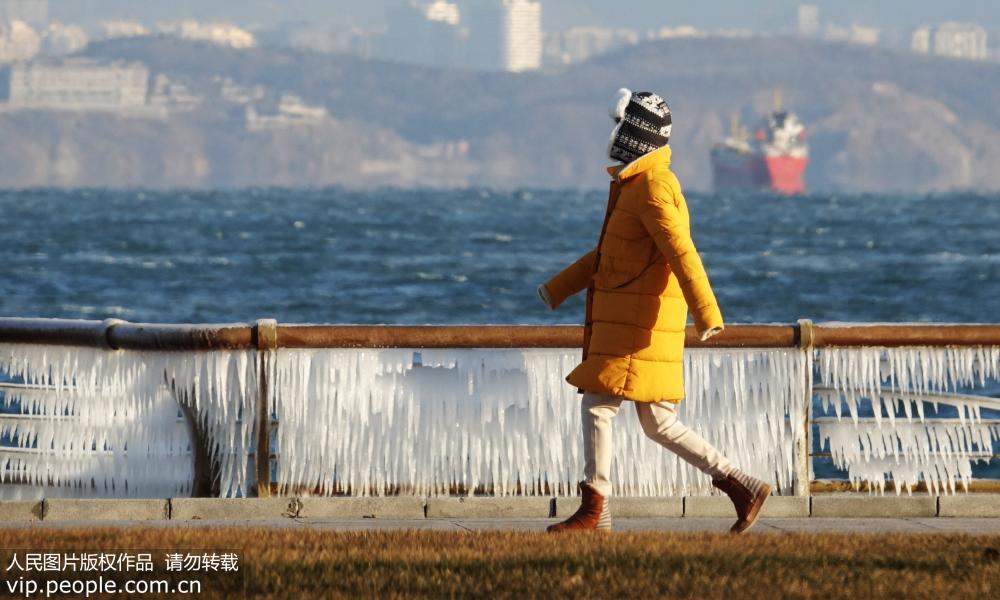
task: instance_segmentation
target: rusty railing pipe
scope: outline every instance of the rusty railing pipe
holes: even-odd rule
[[[522,325],[398,326],[335,325],[278,325],[278,347],[285,348],[576,348],[582,347],[583,327],[574,325],[538,326]],[[694,348],[759,347],[795,347],[797,338],[796,327],[787,325],[730,325],[722,333],[704,342],[700,341],[694,327],[688,327],[686,333],[686,346]]]
[[[412,326],[378,325],[324,325],[291,324],[276,326],[277,348],[580,348],[584,329],[577,325],[434,325]],[[97,321],[62,319],[0,318],[0,343],[26,343],[138,350],[186,351],[259,349],[258,327],[248,324],[222,324],[188,325],[131,323],[117,320]],[[700,341],[693,327],[686,329],[686,346],[690,348],[792,348],[810,345],[817,348],[845,346],[981,346],[1000,345],[1000,324],[837,324],[812,325],[806,332],[801,324],[729,324],[722,333],[704,342]]]
[[[0,318],[0,342],[9,343],[21,343],[47,345],[65,345],[91,347],[108,347],[106,332],[109,327],[120,322],[116,320],[103,321],[67,319],[18,318]]]
[[[308,325],[279,325],[277,335],[278,347],[283,348],[578,348],[582,346],[583,328],[579,326],[479,325],[431,326]]]
[[[875,347],[926,346],[987,346],[1000,345],[1000,325],[993,324],[838,324],[819,324],[812,326],[814,347],[862,346]]]
[[[242,349],[254,348],[253,329],[247,324],[199,325],[143,324],[119,322],[108,328],[107,337],[110,347],[117,349],[179,351]]]

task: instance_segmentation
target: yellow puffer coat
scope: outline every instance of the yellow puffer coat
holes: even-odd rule
[[[609,168],[612,181],[606,217],[597,246],[544,285],[553,309],[570,296],[587,288],[587,296],[583,361],[567,376],[567,381],[585,391],[608,394],[642,402],[679,401],[684,397],[682,357],[689,306],[698,332],[722,327],[723,319],[700,258],[690,236],[689,213],[677,179],[669,168],[671,149],[667,145],[621,168]]]

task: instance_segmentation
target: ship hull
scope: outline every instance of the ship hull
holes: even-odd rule
[[[760,154],[752,152],[742,152],[726,148],[717,148],[711,153],[714,188],[719,191],[751,189],[762,189],[768,187],[770,182],[770,177],[766,163]]]
[[[783,155],[766,156],[758,152],[741,152],[727,148],[715,148],[711,155],[714,189],[718,191],[737,190],[769,190],[784,194],[805,194],[806,189],[803,177],[809,158]]]
[[[778,192],[786,194],[803,194],[807,192],[803,178],[804,172],[808,164],[808,157],[799,157],[783,155],[769,156],[765,158],[770,181],[770,188]]]

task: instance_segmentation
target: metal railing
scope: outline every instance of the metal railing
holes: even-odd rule
[[[129,350],[195,350],[297,348],[565,348],[581,347],[584,328],[576,325],[539,326],[531,325],[428,325],[424,326],[280,324],[270,319],[261,319],[252,324],[177,325],[132,323],[114,319],[102,321],[57,319],[0,318],[0,343],[25,343],[80,346]],[[743,348],[877,346],[888,347],[911,346],[1000,346],[1000,324],[815,324],[808,320],[801,320],[794,324],[736,324],[706,341],[701,341],[693,327],[687,328],[685,343],[688,348]]]
[[[550,326],[504,325],[414,326],[280,324],[268,318],[251,323],[196,325],[147,324],[116,320],[96,321],[57,319],[0,318],[0,344],[28,344],[84,347],[128,351],[176,351],[255,350],[259,353],[257,407],[255,459],[258,497],[271,495],[271,438],[272,416],[269,406],[268,356],[281,349],[388,348],[473,348],[484,349],[545,348],[560,349],[581,347],[584,328],[570,325]],[[687,348],[798,348],[808,352],[820,348],[851,347],[955,347],[1000,346],[1000,324],[815,324],[805,319],[793,324],[729,324],[723,333],[702,342],[692,326],[685,331]],[[193,495],[210,495],[213,477],[211,451],[191,406],[180,405],[193,434],[194,476]],[[794,457],[794,494],[809,495],[810,473],[811,414],[807,408],[804,422],[796,426]],[[812,386],[810,381],[808,398],[801,399],[807,407],[812,401]]]

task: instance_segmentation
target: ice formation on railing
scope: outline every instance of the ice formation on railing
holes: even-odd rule
[[[125,352],[86,348],[0,344],[0,374],[20,381],[4,384],[0,392],[0,498],[79,497],[156,497],[190,495],[192,478],[191,436],[186,423],[178,415],[178,396],[193,406],[216,451],[220,466],[222,495],[234,495],[247,492],[247,454],[252,438],[256,376],[252,353],[232,352],[178,353],[164,352]]]
[[[164,381],[169,382],[178,400],[192,407],[210,444],[210,449],[218,465],[219,496],[247,496],[255,482],[250,472],[249,456],[255,445],[255,428],[259,385],[257,368],[258,354],[252,351],[212,351],[208,352],[173,352],[143,353],[149,357],[151,375],[163,373]]]
[[[579,350],[362,350],[282,350],[277,356],[272,403],[279,420],[277,478],[289,492],[328,494],[348,492],[357,495],[395,493],[436,495],[481,490],[496,494],[573,494],[583,469],[579,394],[563,378],[579,362]],[[793,423],[801,423],[808,390],[809,356],[795,349],[769,350],[693,350],[685,355],[687,398],[681,404],[680,415],[744,469],[764,477],[786,492],[792,484]],[[710,479],[644,437],[633,410],[622,410],[615,422],[615,494],[636,496],[710,493]]]
[[[828,446],[835,466],[846,470],[854,486],[865,482],[884,493],[888,475],[893,480],[897,495],[905,488],[909,494],[920,480],[924,481],[930,493],[954,492],[958,483],[967,490],[972,477],[972,461],[992,457],[995,441],[1000,439],[1000,428],[996,421],[983,421],[982,408],[1000,410],[1000,399],[958,393],[983,386],[1000,375],[1000,347],[946,348],[917,347],[913,348],[825,348],[817,351],[816,363],[820,382],[815,392],[822,405],[817,417],[821,445]]]
[[[64,390],[57,395],[52,390],[33,388],[7,388],[3,393],[0,405],[9,410],[20,405],[20,413],[0,413],[0,438],[11,440],[11,445],[0,446],[0,499],[25,499],[39,497],[111,497],[189,494],[191,479],[191,459],[187,456],[188,436],[185,424],[177,419],[177,404],[165,389],[147,403],[130,404],[124,397],[104,393],[93,395]]]

